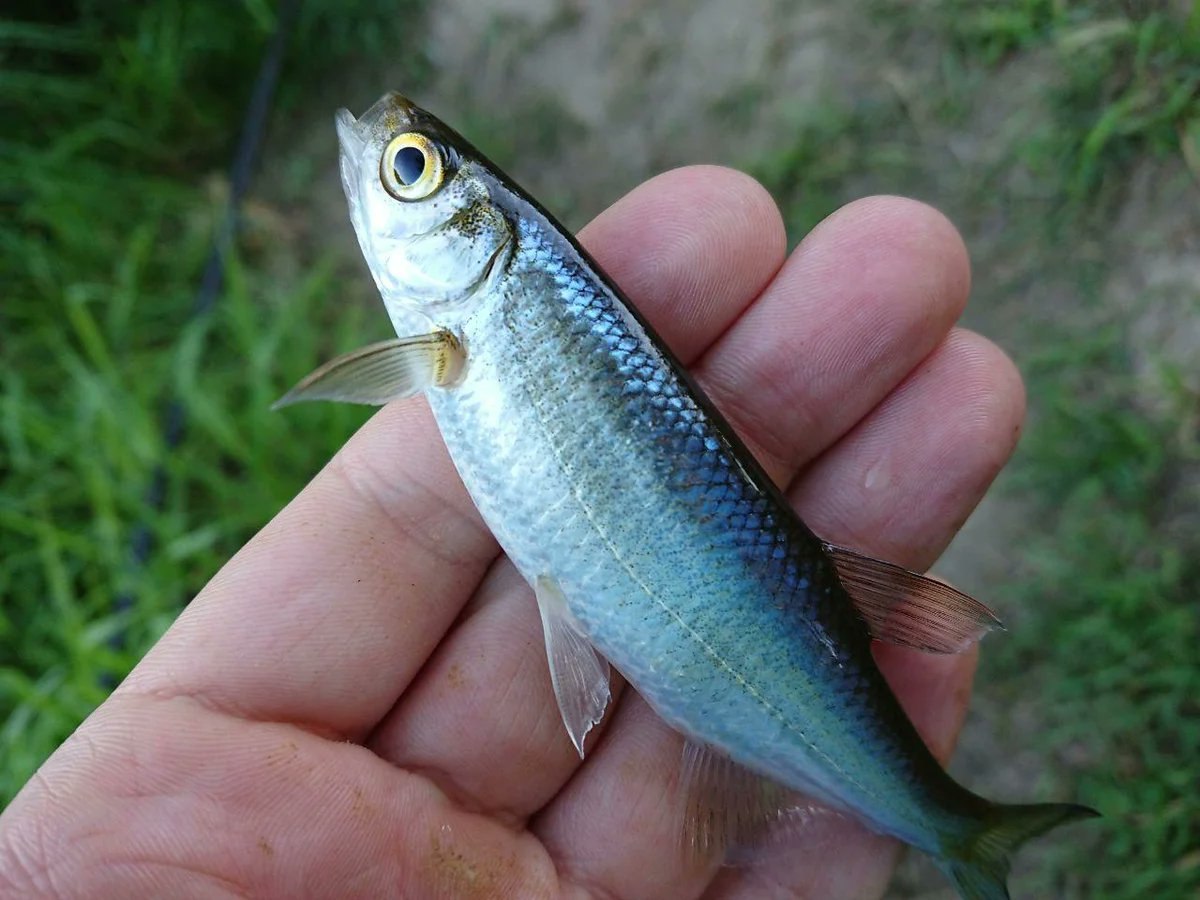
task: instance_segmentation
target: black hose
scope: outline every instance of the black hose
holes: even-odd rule
[[[227,257],[238,230],[241,204],[252,178],[283,61],[288,37],[295,22],[300,0],[281,0],[274,30],[265,49],[244,116],[240,135],[230,169],[230,192],[202,273],[190,316],[193,321],[208,313],[214,308],[223,286]],[[153,531],[144,519],[133,526],[130,539],[130,559],[134,575],[143,570],[153,549]],[[168,452],[179,445],[185,434],[186,414],[182,403],[174,397],[166,408],[162,432],[164,449]],[[146,493],[146,505],[155,512],[161,509],[165,499],[167,479],[165,464],[161,461],[154,467]],[[121,615],[133,607],[132,588],[117,593],[113,605],[114,612]],[[118,631],[110,642],[115,649],[125,647],[126,632]]]

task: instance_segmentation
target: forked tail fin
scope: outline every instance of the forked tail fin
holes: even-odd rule
[[[938,864],[954,884],[963,900],[1010,900],[1006,882],[1012,855],[1024,842],[1059,825],[1100,815],[1095,810],[1080,805],[1064,804],[995,805],[986,814],[979,829],[963,843],[958,851],[937,860]]]

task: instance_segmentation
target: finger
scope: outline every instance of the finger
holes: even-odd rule
[[[424,772],[464,805],[519,819],[540,806],[555,792],[579,762],[558,715],[542,645],[542,628],[530,588],[508,564],[494,569],[458,628],[449,636],[407,696],[371,739],[373,749],[403,767]],[[622,284],[629,282],[634,299],[686,361],[696,355],[736,319],[780,267],[786,240],[775,205],[762,188],[746,176],[726,170],[701,167],[671,172],[647,184],[583,231],[582,240]]]
[[[774,199],[752,178],[734,170],[713,166],[692,166],[666,172],[641,186],[604,212],[581,231],[579,238],[617,285],[651,321],[676,356],[690,363],[739,316],[778,271],[786,253],[786,234]]]
[[[709,348],[698,369],[704,388],[718,392],[723,371],[740,371],[726,357],[742,360],[755,337],[746,328],[758,329],[763,359],[745,360],[751,369],[771,371],[769,356],[809,344],[806,328],[814,321],[833,358],[850,371],[844,374],[810,372],[800,364],[785,378],[788,396],[749,389],[732,404],[745,411],[744,420],[751,423],[771,420],[766,404],[828,407],[825,435],[849,429],[843,410],[855,411],[862,403],[846,401],[839,393],[858,391],[881,397],[938,343],[965,302],[966,274],[961,241],[939,213],[924,205],[899,198],[878,198],[850,206],[807,238],[749,310]],[[579,763],[554,712],[556,708],[545,667],[540,621],[529,590],[514,576],[511,590],[487,592],[496,605],[465,623],[438,652],[417,686],[371,744],[399,765],[430,771],[440,764],[439,783],[467,805],[497,811],[518,820],[546,803]],[[892,271],[876,265],[877,285],[864,284],[857,269],[810,263],[828,258],[827,241],[834,247],[897,246],[896,230],[912,239]],[[849,349],[861,343],[858,319],[831,314],[841,296],[856,298],[859,314],[890,339],[885,372],[868,352],[862,359]],[[776,438],[804,447],[789,456],[815,456],[821,449],[810,442],[820,438],[803,418],[790,420],[797,431],[776,431]],[[712,247],[731,239],[728,216],[721,214],[689,223],[691,234],[709,234]],[[776,222],[773,205],[758,187],[761,217]],[[449,683],[462,681],[464,673],[470,673],[473,692],[447,691]],[[792,315],[788,303],[815,304],[812,316]],[[493,640],[497,630],[510,635],[507,652]],[[506,773],[534,773],[525,777],[496,777],[497,759]],[[534,652],[542,672],[531,666],[527,653]],[[743,434],[753,443],[761,436],[755,431]],[[793,472],[776,472],[785,483]],[[813,279],[827,269],[826,281]],[[722,211],[729,203],[709,204]],[[701,247],[698,256],[713,255]],[[946,269],[938,278],[928,273]]]
[[[941,213],[924,204],[902,197],[878,196],[851,203],[829,217],[807,236],[773,284],[702,362],[698,370],[711,395],[773,477],[788,477],[861,419],[938,344],[961,313],[969,294],[970,274],[966,250],[956,229]]]
[[[230,562],[191,605],[127,681],[122,690],[196,696],[209,705],[244,717],[294,722],[318,731],[358,739],[378,723],[436,646],[498,552],[453,469],[423,401],[392,404],[373,418],[311,484]],[[705,340],[700,324],[714,332],[726,326],[777,267],[785,245],[777,211],[748,177],[714,167],[696,167],[659,178],[635,191],[600,220],[596,250],[630,276],[643,254],[653,269],[654,292],[636,298],[652,312],[658,305],[682,314],[663,322],[670,340],[700,348]],[[726,232],[714,253],[713,230],[694,226],[719,215]]]
[[[818,534],[836,533],[838,521],[825,518],[834,510],[865,509],[865,525],[854,519],[858,547],[874,555],[887,547],[901,562],[920,563],[936,555],[976,502],[998,465],[997,447],[1010,449],[1021,416],[1020,388],[1006,359],[976,336],[963,333],[952,338],[891,397],[830,451],[798,482],[805,501],[800,512]],[[621,896],[636,889],[631,875],[653,867],[678,888],[660,896],[686,896],[700,893],[709,878],[670,848],[677,845],[678,821],[633,830],[624,813],[633,803],[670,804],[679,758],[675,747],[646,737],[645,728],[625,727],[620,720],[631,705],[627,697],[608,735],[588,764],[532,826],[569,874]],[[885,674],[897,678],[896,687],[937,748],[948,748],[965,702],[965,683],[973,662],[970,658],[945,660],[897,654],[884,652]],[[874,885],[887,878],[894,860],[893,846],[848,823],[836,833],[839,860],[844,850],[862,856],[861,873],[830,887],[844,893],[814,892],[812,896],[857,898],[870,896]],[[793,885],[803,897],[815,865],[822,869],[832,832],[815,829],[809,844],[764,871],[779,884]],[[896,474],[878,501],[870,497],[869,470],[880,463]],[[659,748],[656,754],[639,756],[641,778],[632,782],[624,761],[650,743]],[[742,886],[737,875],[724,874],[718,885],[723,891]],[[943,448],[953,440],[958,462],[946,467]],[[947,700],[954,700],[949,709],[934,710],[930,703]],[[604,855],[589,852],[606,834]],[[932,697],[921,698],[930,683],[941,685]],[[946,666],[943,685],[937,671]]]
[[[966,519],[1015,448],[1024,417],[1025,397],[1020,375],[1006,355],[987,339],[963,329],[957,329],[871,414],[829,452],[804,470],[789,489],[789,499],[815,521],[822,522],[822,538],[853,547],[870,546],[872,554],[922,572],[931,565]],[[903,486],[920,484],[923,492],[917,496]],[[925,527],[917,527],[911,516],[919,511]],[[927,472],[938,472],[939,478],[927,479]],[[907,497],[908,504],[898,502],[898,496]]]
[[[293,723],[328,736],[357,740],[382,716],[415,673],[499,551],[458,480],[423,401],[390,403],[361,428],[307,487],[223,567],[117,691],[169,697],[191,696],[213,709],[248,719]]]

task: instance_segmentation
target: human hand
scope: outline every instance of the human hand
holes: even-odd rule
[[[455,474],[423,400],[392,403],[373,418],[302,493],[225,566],[122,685],[47,762],[0,819],[0,895],[15,897],[648,897],[881,897],[897,857],[897,844],[837,817],[810,831],[802,845],[749,869],[719,869],[680,853],[674,798],[681,743],[629,688],[613,683],[614,704],[580,762],[558,717],[532,592],[500,554]],[[589,225],[581,239],[686,362],[818,535],[921,571],[936,559],[1012,451],[1023,414],[1022,384],[1007,357],[981,337],[952,327],[969,293],[968,265],[961,240],[943,216],[913,201],[878,197],[851,204],[817,227],[784,264],[785,238],[776,207],[758,185],[728,170],[699,167],[670,172],[638,188]],[[976,655],[940,657],[878,645],[877,661],[936,755],[946,760],[965,711]]]

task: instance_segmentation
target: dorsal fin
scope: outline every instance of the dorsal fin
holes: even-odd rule
[[[873,636],[879,640],[935,653],[956,653],[964,651],[989,631],[1003,627],[996,615],[986,606],[947,584],[887,562],[827,542],[822,545],[835,563],[841,582]]]

